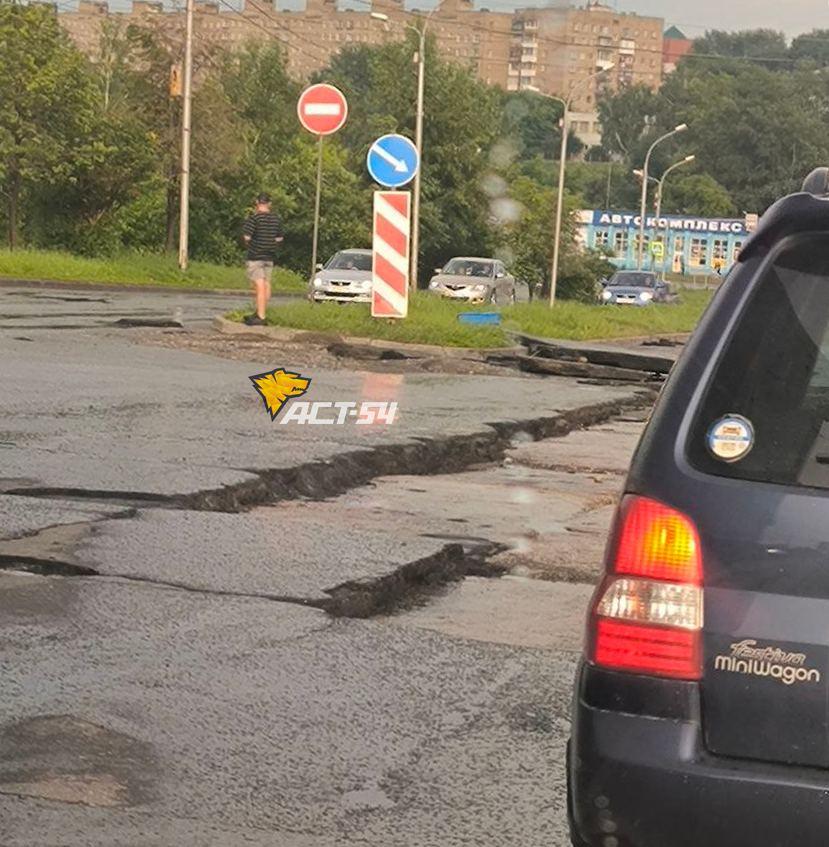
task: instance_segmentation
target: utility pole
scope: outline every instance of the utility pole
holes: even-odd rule
[[[561,141],[556,206],[554,222],[554,234],[552,263],[550,278],[549,305],[553,307],[555,302],[558,278],[564,198],[565,174],[569,128],[569,122],[571,106],[575,96],[581,87],[594,81],[615,67],[615,63],[607,63],[597,71],[582,79],[572,86],[569,94],[566,99],[540,92],[534,88],[528,89],[561,103],[563,107],[561,122]]]
[[[647,212],[648,173],[651,156],[655,148],[664,141],[680,133],[685,132],[689,127],[684,123],[677,126],[672,130],[662,135],[651,144],[646,155],[643,167],[642,187],[640,205],[640,218],[638,232],[637,257],[637,269],[642,271],[644,255],[644,235]]]
[[[572,97],[568,97],[564,104],[561,122],[561,142],[554,228],[553,254],[550,281],[549,303],[552,308],[555,303],[558,275],[563,207],[563,199],[565,183],[565,173],[569,127],[569,113]]]
[[[412,208],[411,256],[411,267],[410,290],[416,290],[418,282],[419,262],[420,200],[421,190],[423,121],[425,82],[425,64],[426,24],[425,22],[419,34],[420,40],[418,52],[417,101],[416,115],[415,143],[421,163],[415,174],[413,187]]]
[[[189,257],[189,218],[191,129],[193,38],[193,24],[195,0],[186,0],[186,23],[183,80],[182,127],[181,144],[180,197],[179,258],[179,266],[181,270],[187,270]]]
[[[695,155],[691,154],[676,162],[666,169],[663,174],[658,183],[655,210],[657,232],[659,231],[664,188],[666,179],[671,172],[680,167],[695,162]],[[668,242],[668,235],[669,231],[666,225],[663,247],[662,275],[664,279],[666,269]]]

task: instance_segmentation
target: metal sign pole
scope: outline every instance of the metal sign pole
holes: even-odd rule
[[[187,0],[186,13],[185,47],[182,116],[180,192],[179,253],[179,267],[183,270],[187,270],[189,261],[189,213],[190,191],[190,159],[191,137],[193,36],[194,0]]]
[[[318,154],[315,201],[313,231],[312,261],[311,264],[311,276],[313,277],[317,270],[318,243],[319,229],[323,158],[323,142],[324,136],[320,134],[318,142]]]

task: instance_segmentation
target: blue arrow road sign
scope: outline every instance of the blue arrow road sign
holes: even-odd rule
[[[412,180],[417,172],[419,165],[419,156],[415,145],[407,138],[398,134],[388,134],[377,139],[370,147],[367,158],[367,165],[369,173],[374,181],[383,186],[390,188],[399,188]]]

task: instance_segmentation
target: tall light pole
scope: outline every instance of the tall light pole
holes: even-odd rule
[[[179,264],[181,270],[187,270],[189,255],[189,218],[190,172],[192,81],[193,44],[193,24],[195,0],[186,0],[185,46],[183,74],[181,156],[180,191]]]
[[[415,174],[413,184],[411,240],[410,288],[415,290],[417,286],[419,257],[421,176],[423,168],[423,135],[426,55],[425,54],[427,29],[432,16],[439,7],[435,5],[425,17],[420,28],[405,23],[405,28],[414,32],[418,38],[417,67],[417,86],[415,142],[419,158],[419,166]],[[376,20],[389,21],[388,14],[373,12],[369,15]]]
[[[661,208],[663,197],[664,184],[668,175],[674,170],[684,165],[692,163],[695,159],[695,155],[691,154],[676,162],[666,169],[662,176],[658,181],[658,184],[656,197],[655,212],[657,220],[657,227],[661,212]]]
[[[660,221],[663,196],[664,187],[667,176],[676,169],[687,164],[692,163],[695,159],[695,155],[691,154],[676,162],[666,169],[659,180],[657,190],[655,210],[657,232],[660,227],[659,221]],[[667,236],[663,248],[662,275],[664,277],[667,258]],[[667,226],[666,228],[666,237],[667,235]]]
[[[561,124],[561,141],[557,197],[554,228],[553,254],[550,281],[550,290],[549,299],[550,307],[554,306],[556,293],[560,253],[561,230],[562,224],[566,160],[567,156],[567,145],[569,130],[569,114],[572,101],[581,88],[612,69],[615,65],[611,63],[581,80],[572,87],[568,96],[564,99],[551,95],[543,95],[563,103],[563,110]]]
[[[412,207],[411,258],[411,272],[410,287],[415,291],[417,287],[419,267],[421,174],[423,169],[423,132],[424,110],[426,46],[426,38],[427,28],[432,16],[439,6],[435,6],[426,16],[421,27],[417,28],[407,25],[407,28],[416,32],[419,38],[418,56],[417,101],[415,139],[415,144],[419,157],[419,166],[414,177]]]
[[[637,268],[641,271],[643,263],[644,241],[644,233],[647,208],[648,170],[651,156],[655,148],[661,143],[679,133],[685,132],[688,128],[687,124],[682,123],[669,132],[664,134],[655,140],[649,148],[645,158],[643,169],[642,187],[640,209],[640,218],[637,251]]]

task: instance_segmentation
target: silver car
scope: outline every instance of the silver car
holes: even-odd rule
[[[340,302],[372,302],[372,251],[365,249],[348,249],[337,252],[325,265],[317,265],[317,271],[309,284],[309,299],[313,302],[333,301]]]
[[[508,273],[503,262],[488,258],[458,257],[452,259],[441,269],[436,269],[436,274],[429,283],[429,291],[442,297],[474,303],[491,303],[502,305],[514,303],[516,299],[516,282],[513,276]]]

